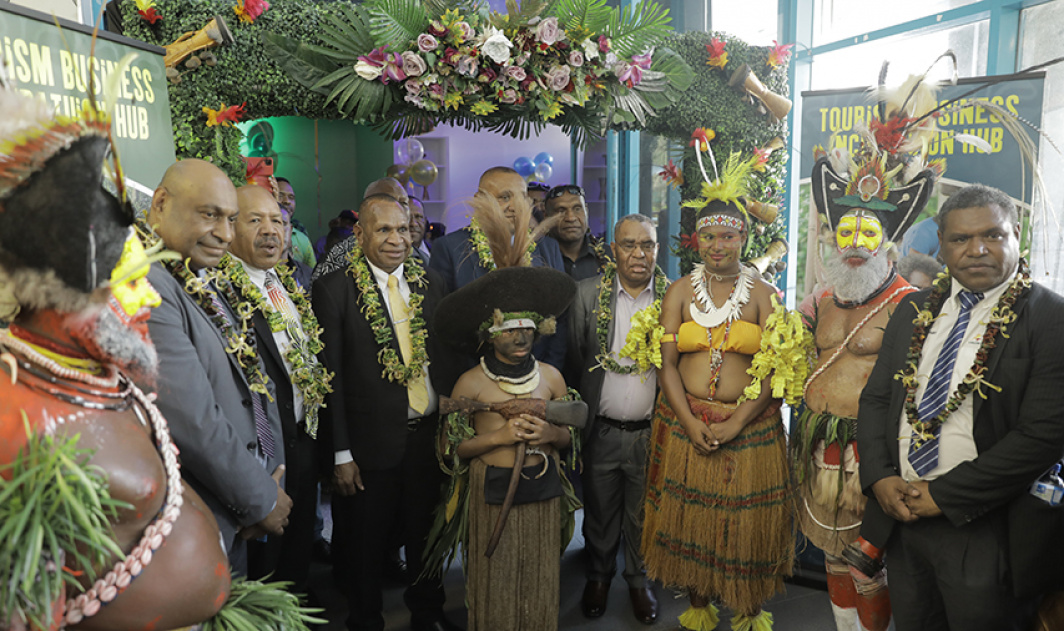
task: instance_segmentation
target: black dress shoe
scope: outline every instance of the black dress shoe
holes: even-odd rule
[[[450,621],[446,617],[442,617],[431,623],[411,623],[411,627],[412,631],[464,631],[461,627]]]
[[[658,602],[649,584],[645,584],[642,588],[630,588],[629,591],[632,603],[634,615],[636,619],[644,624],[650,625],[654,623],[658,614]]]
[[[599,618],[605,613],[610,584],[607,582],[589,580],[585,586],[581,602],[582,611],[585,616],[589,618]]]

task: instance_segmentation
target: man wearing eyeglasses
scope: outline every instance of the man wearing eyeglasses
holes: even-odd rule
[[[603,270],[608,260],[605,250],[600,242],[594,241],[588,232],[588,222],[584,192],[581,187],[571,184],[553,187],[547,194],[545,202],[545,218],[558,216],[562,217],[550,233],[558,242],[562,253],[565,270],[574,280],[578,281],[598,276]]]
[[[610,263],[602,274],[578,282],[577,297],[570,309],[569,359],[582,367],[579,390],[589,409],[589,421],[584,433],[583,470],[582,478],[585,504],[584,535],[589,558],[587,581],[582,599],[582,612],[591,619],[604,615],[611,580],[616,571],[616,556],[623,534],[625,555],[624,579],[628,585],[635,618],[645,624],[653,624],[658,614],[657,600],[647,580],[640,549],[643,520],[643,496],[647,447],[650,436],[650,420],[657,391],[655,370],[640,371],[631,359],[617,357],[625,343],[635,314],[661,298],[668,281],[655,263],[658,246],[654,222],[644,215],[634,214],[622,217],[615,227],[612,251],[617,264]],[[610,311],[603,313],[598,305],[607,303]]]

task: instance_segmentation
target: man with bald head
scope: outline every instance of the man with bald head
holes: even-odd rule
[[[158,406],[169,423],[174,440],[181,452],[183,476],[207,503],[216,518],[229,559],[237,573],[246,571],[246,539],[284,532],[292,502],[279,483],[284,473],[284,448],[277,408],[266,395],[253,335],[242,335],[238,315],[223,299],[229,288],[225,283],[206,282],[206,274],[220,263],[234,237],[234,224],[239,210],[236,190],[223,171],[205,161],[188,159],[170,166],[153,196],[147,222],[167,248],[178,252],[182,260],[153,264],[148,279],[162,297],[162,304],[154,310],[148,327],[159,354]],[[252,353],[228,353],[227,348],[251,349]]]
[[[409,213],[392,194],[374,193],[370,190],[360,206],[352,255],[340,268],[323,276],[313,284],[313,308],[322,328],[323,362],[335,373],[333,392],[327,396],[319,435],[334,456],[333,533],[334,565],[349,602],[348,630],[383,631],[381,583],[393,533],[399,533],[412,577],[420,576],[425,545],[439,499],[443,475],[436,460],[435,443],[438,427],[437,394],[449,395],[456,376],[432,330],[435,310],[443,294],[441,278],[410,255]],[[421,578],[407,588],[403,598],[410,612],[413,631],[444,631],[457,628],[443,616],[444,593],[440,579]],[[377,328],[384,320],[383,335]]]
[[[357,236],[351,236],[337,244],[330,249],[323,260],[318,263],[313,272],[312,283],[323,276],[338,269],[342,269],[346,266],[348,254],[356,246]],[[363,200],[375,195],[385,195],[393,198],[408,215],[410,211],[409,196],[405,188],[397,179],[386,177],[375,181],[368,185],[364,193]]]
[[[253,184],[237,189],[239,211],[228,255],[219,267],[233,286],[238,302],[234,307],[250,311],[257,345],[268,377],[275,387],[286,460],[285,490],[294,502],[284,537],[269,536],[266,542],[249,542],[249,576],[256,579],[271,575],[274,579],[291,582],[293,591],[305,594],[312,554],[316,513],[317,483],[314,440],[323,387],[328,387],[329,376],[314,355],[319,342],[315,324],[303,322],[309,311],[309,303],[289,268],[277,266],[285,257],[285,230],[284,211],[269,190]]]
[[[489,256],[481,256],[474,244],[478,241],[485,242],[483,232],[478,226],[471,225],[441,237],[434,242],[430,267],[441,275],[446,285],[446,291],[450,293],[495,269],[494,263]],[[479,181],[477,195],[492,196],[511,223],[515,223],[519,211],[530,207],[531,203],[524,178],[510,167],[498,166],[489,169],[483,173]],[[562,370],[565,357],[567,327],[565,317],[558,320],[558,331],[554,335],[544,336],[537,341],[534,351],[536,357]],[[557,240],[545,235],[536,244],[531,254],[531,267],[549,267],[566,272]]]

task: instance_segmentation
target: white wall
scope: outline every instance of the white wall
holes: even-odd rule
[[[11,3],[35,10],[49,15],[53,14],[59,17],[78,22],[81,22],[78,0],[11,0]]]
[[[474,133],[459,127],[440,125],[431,133],[420,137],[448,137],[447,184],[447,198],[446,211],[440,216],[430,216],[430,221],[444,221],[449,232],[468,225],[467,213],[469,209],[460,202],[475,193],[480,175],[493,166],[513,166],[513,161],[522,156],[532,158],[541,152],[549,152],[553,157],[553,176],[546,182],[551,186],[570,183],[570,140],[557,126],[547,126],[539,136],[522,141],[510,137],[488,132]]]

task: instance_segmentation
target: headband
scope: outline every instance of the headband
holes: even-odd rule
[[[491,333],[495,333],[507,330],[515,329],[530,328],[534,329],[538,326],[531,318],[517,318],[515,319],[509,319],[504,321],[500,324],[489,327],[488,330]]]
[[[718,226],[736,229],[740,231],[743,230],[745,223],[741,218],[730,215],[722,214],[713,214],[699,218],[696,225],[696,231],[706,227]]]

